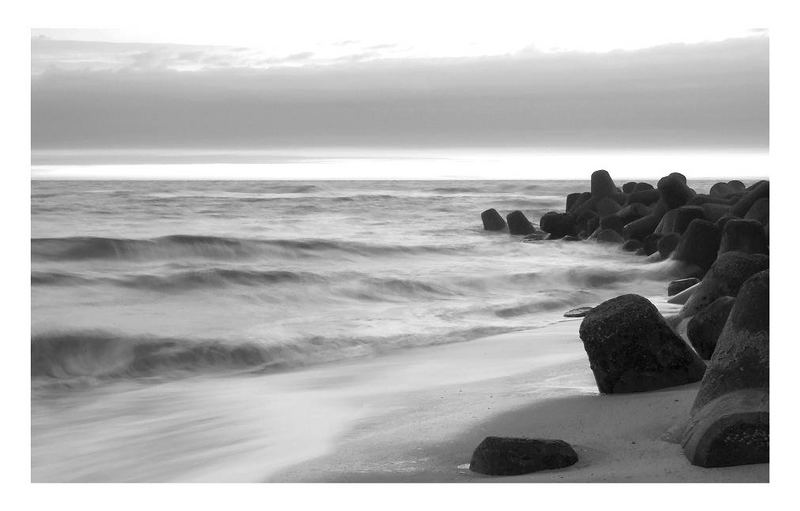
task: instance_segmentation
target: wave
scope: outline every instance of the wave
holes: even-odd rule
[[[240,259],[268,255],[299,257],[324,256],[324,252],[337,252],[353,255],[370,256],[433,253],[457,253],[472,248],[470,244],[450,245],[385,245],[351,241],[319,239],[281,239],[265,240],[196,235],[172,235],[149,239],[136,239],[92,237],[37,238],[31,239],[31,253],[34,260],[78,261],[100,259],[169,259],[177,257],[192,257],[210,259]]]
[[[103,330],[86,330],[42,333],[31,336],[31,377],[39,383],[65,385],[98,383],[121,379],[154,378],[171,379],[200,374],[239,372],[274,372],[313,364],[386,353],[410,347],[466,341],[482,337],[519,330],[514,327],[478,327],[452,331],[439,335],[401,335],[389,337],[315,337],[275,344],[224,341],[220,340],[127,335]]]

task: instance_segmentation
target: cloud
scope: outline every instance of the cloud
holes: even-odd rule
[[[499,57],[432,59],[383,58],[380,54],[358,51],[319,63],[319,56],[308,51],[270,59],[244,52],[190,47],[157,48],[132,45],[116,52],[124,66],[81,68],[75,60],[68,66],[46,67],[32,78],[32,143],[35,148],[268,148],[294,146],[509,146],[597,148],[733,147],[764,148],[768,145],[768,40],[762,36],[711,43],[667,45],[643,50],[597,54],[524,52]],[[73,56],[81,52],[80,43],[72,48]],[[300,66],[274,65],[280,61]],[[259,66],[241,65],[256,60]]]

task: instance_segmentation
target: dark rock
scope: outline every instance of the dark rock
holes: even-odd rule
[[[635,252],[643,248],[642,241],[632,239],[627,241],[623,244],[621,248],[625,251],[631,252]]]
[[[653,233],[661,218],[653,214],[652,214],[626,224],[623,230],[623,236],[627,239],[633,239],[644,240],[649,235]]]
[[[768,254],[768,244],[766,235],[762,224],[755,220],[741,219],[734,218],[726,222],[722,234],[719,250],[719,254],[731,251],[737,251],[747,253],[753,253]]]
[[[577,217],[582,212],[580,210],[584,204],[591,200],[591,192],[582,192],[575,200],[574,198],[574,202],[567,212],[575,214]]]
[[[508,214],[506,218],[510,234],[533,234],[536,230],[534,226],[521,211],[515,210]]]
[[[694,414],[687,425],[682,442],[684,452],[691,464],[703,467],[721,467],[769,462],[769,393],[763,390],[748,389],[729,393],[715,399]]]
[[[703,210],[705,219],[712,222],[716,222],[722,218],[728,216],[730,213],[730,205],[708,203],[701,206]]]
[[[720,255],[714,264],[702,280],[696,291],[685,304],[679,313],[679,317],[686,318],[694,315],[722,296],[736,296],[744,282],[753,275],[768,268],[769,264],[769,257],[761,254],[747,254],[740,252],[727,252]]]
[[[730,312],[735,302],[735,298],[728,296],[724,296],[719,298],[693,316],[687,326],[687,335],[691,344],[700,357],[705,360],[709,360],[712,356],[719,337],[724,327]]]
[[[624,227],[624,223],[622,219],[615,215],[612,215],[601,218],[599,226],[602,229],[610,229],[616,232],[621,235]]]
[[[769,197],[763,197],[765,198],[758,199],[750,208],[744,218],[758,221],[763,225],[767,225],[769,222]]]
[[[484,230],[495,231],[505,230],[507,226],[505,221],[499,213],[493,208],[491,208],[481,213],[481,218],[484,226]]]
[[[571,193],[567,195],[566,199],[566,203],[565,212],[569,212],[580,198],[582,194],[580,191],[575,193]]]
[[[692,408],[693,413],[713,400],[727,393],[744,389],[758,389],[769,390],[769,270],[754,274],[742,285],[727,321],[718,339],[716,347]]]
[[[624,239],[620,234],[615,231],[611,229],[600,229],[596,234],[595,238],[598,242],[609,243],[624,243]]]
[[[591,174],[591,191],[592,197],[598,199],[612,195],[617,192],[617,188],[609,174],[606,170],[597,170]]]
[[[738,200],[738,196],[732,196],[727,198],[723,198],[702,194],[697,194],[688,201],[686,205],[697,205],[699,206],[707,204],[715,204],[725,206],[730,206]]]
[[[697,219],[705,219],[705,212],[703,208],[698,206],[685,206],[675,209],[676,213],[672,232],[683,234],[692,220]]]
[[[596,212],[599,216],[601,218],[617,213],[621,208],[619,204],[610,197],[603,197],[596,201],[594,207]]]
[[[583,317],[594,308],[592,307],[579,307],[570,310],[564,313],[564,317],[571,318]]]
[[[765,197],[769,197],[769,181],[760,181],[754,185],[733,205],[732,214],[739,217],[744,217],[756,201]]]
[[[716,225],[705,220],[699,219],[694,219],[690,223],[673,254],[673,258],[677,260],[699,268],[703,273],[709,269],[716,259],[720,243],[720,232]]]
[[[681,238],[679,234],[673,232],[665,235],[658,240],[657,247],[658,251],[662,258],[666,258],[670,256],[676,248],[680,242]]]
[[[621,393],[647,391],[694,382],[702,378],[705,366],[702,360],[672,331],[654,305],[646,299],[638,295],[628,294],[607,301],[594,308],[582,321],[579,332],[600,392],[605,393]]]
[[[634,192],[642,191],[647,190],[652,190],[655,188],[651,184],[643,182],[638,182],[640,183],[637,183],[634,189]]]
[[[563,468],[575,464],[578,460],[577,454],[569,444],[561,440],[497,437],[490,436],[485,438],[478,446],[473,453],[470,465],[471,471],[488,475],[498,475],[502,476],[519,475],[544,470]]]
[[[576,221],[575,228],[579,233],[582,231],[593,232],[599,225],[599,218],[595,212],[586,210],[581,215],[577,216]]]
[[[627,194],[632,193],[635,189],[638,183],[634,182],[626,182],[622,187],[622,191]]]
[[[728,215],[727,215],[718,219],[715,223],[715,225],[720,229],[720,233],[724,231],[724,228],[728,221],[733,220],[731,219],[735,219],[739,218],[734,216]]]
[[[745,185],[740,181],[738,180],[732,180],[728,182],[728,185],[733,189],[735,193],[744,192],[746,189]]]
[[[687,186],[685,176],[679,173],[672,173],[667,176],[660,179],[657,185],[657,188],[661,195],[661,200],[664,201],[668,209],[673,209],[684,205],[696,194],[691,188]]]
[[[572,214],[564,213],[549,212],[541,217],[539,224],[542,230],[550,234],[551,239],[557,239],[569,235],[573,235],[577,234],[576,227],[576,219]]]
[[[674,280],[669,283],[667,292],[668,296],[673,296],[691,287],[700,282],[699,278],[686,278],[682,279]]]
[[[567,241],[571,242],[576,241],[582,241],[582,240],[579,236],[575,235],[568,235],[561,238],[563,241]]]
[[[720,198],[727,198],[736,193],[744,191],[744,185],[740,188],[736,186],[731,186],[731,184],[723,182],[719,182],[712,186],[709,192],[709,196]]]
[[[623,226],[633,221],[648,215],[651,213],[651,209],[640,203],[636,203],[634,204],[629,204],[618,211],[615,215],[622,220]]]
[[[648,205],[652,204],[656,202],[660,199],[660,191],[653,189],[647,189],[643,190],[636,191],[630,194],[627,199],[627,204],[634,204],[639,203],[644,205]]]
[[[658,243],[662,236],[661,234],[655,234],[655,233],[646,237],[642,242],[643,246],[640,252],[636,252],[640,255],[644,255],[649,256],[653,254],[658,251]]]
[[[662,234],[668,234],[674,232],[675,219],[676,219],[678,212],[677,208],[666,212],[662,217],[654,232]]]

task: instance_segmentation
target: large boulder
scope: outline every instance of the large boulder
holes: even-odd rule
[[[653,233],[660,221],[660,217],[654,214],[651,214],[626,224],[623,230],[623,236],[627,239],[631,239],[644,240],[649,235]]]
[[[635,191],[628,196],[627,200],[627,204],[637,204],[650,205],[656,203],[660,198],[660,193],[658,190],[650,188],[652,189],[644,189]]]
[[[568,208],[567,212],[575,214],[576,216],[581,212],[577,211],[587,202],[591,200],[591,192],[582,192],[577,197],[573,199],[572,204],[568,199]]]
[[[610,229],[616,232],[621,235],[625,224],[623,220],[619,217],[615,215],[610,215],[600,219],[599,227],[602,229]]]
[[[562,440],[498,437],[488,436],[477,447],[473,453],[469,467],[471,471],[488,475],[509,476],[567,467],[575,464],[578,460],[577,454],[571,446]]]
[[[722,204],[706,203],[701,206],[703,210],[704,214],[704,218],[712,222],[716,222],[722,218],[730,214],[730,206]]]
[[[701,281],[697,278],[685,278],[672,281],[668,284],[668,290],[667,292],[668,296],[673,296],[699,283]]]
[[[577,234],[576,227],[576,219],[572,214],[566,213],[549,212],[541,217],[539,225],[542,230],[550,234],[551,239],[562,238],[569,235],[573,235]]]
[[[720,255],[717,260],[702,280],[696,291],[685,304],[679,313],[679,317],[686,318],[694,315],[722,296],[736,296],[744,282],[753,275],[768,268],[769,264],[768,256],[757,254],[747,254],[740,252],[727,252]]]
[[[712,197],[727,198],[735,194],[741,193],[745,191],[745,187],[741,181],[731,181],[727,182],[719,182],[712,186],[709,192]]]
[[[661,195],[661,199],[666,205],[668,209],[673,209],[685,205],[696,193],[687,184],[685,176],[679,173],[674,172],[660,179],[657,185],[657,188]]]
[[[672,231],[679,234],[683,234],[687,229],[691,222],[696,219],[705,219],[705,212],[703,208],[699,206],[682,206],[684,207],[677,208]]]
[[[581,197],[583,193],[579,192],[574,193],[567,194],[566,201],[565,212],[570,212],[570,211]]]
[[[521,211],[515,210],[508,214],[506,218],[510,234],[521,235],[533,234],[536,230],[534,226]]]
[[[742,285],[724,328],[718,339],[716,347],[692,408],[693,413],[720,396],[740,389],[758,389],[769,390],[769,271],[765,270],[752,276]]]
[[[640,203],[634,203],[626,206],[619,210],[615,215],[621,219],[623,226],[633,221],[643,217],[651,213],[651,209]]]
[[[594,209],[597,214],[602,218],[606,216],[612,215],[620,211],[621,207],[617,202],[610,197],[604,197],[597,200],[594,205]]]
[[[505,230],[507,226],[505,221],[499,213],[493,208],[481,212],[481,217],[483,224],[484,230],[493,231],[498,231]]]
[[[700,219],[694,219],[690,223],[673,254],[673,258],[677,260],[699,269],[699,273],[703,274],[709,269],[716,259],[720,243],[720,232],[714,223]]]
[[[751,219],[757,221],[763,225],[767,225],[769,222],[769,197],[764,197],[757,200],[750,208],[745,216],[745,219]]]
[[[747,389],[733,392],[720,396],[696,412],[690,420],[684,432],[682,443],[685,455],[692,464],[703,467],[721,467],[769,462],[769,393],[763,390]]]
[[[732,207],[732,215],[739,217],[744,217],[753,205],[760,199],[765,197],[769,197],[769,181],[760,181],[752,186]]]
[[[646,391],[694,382],[701,379],[705,370],[705,364],[687,344],[672,331],[654,305],[645,298],[634,294],[626,294],[604,302],[593,309],[582,321],[579,332],[590,361],[590,366],[601,393],[622,393]]]
[[[662,217],[659,223],[654,231],[655,233],[666,234],[674,232],[675,220],[678,214],[678,209],[673,209],[666,212]]]
[[[622,190],[624,193],[628,194],[632,193],[635,189],[638,183],[634,182],[628,182],[624,184],[623,183]]]
[[[687,326],[687,336],[690,342],[700,357],[705,360],[709,360],[713,355],[718,339],[729,316],[729,314],[735,302],[735,298],[730,296],[723,296],[718,298],[705,308],[701,310],[691,318]]]
[[[679,234],[673,232],[665,235],[661,237],[658,241],[657,248],[659,253],[662,258],[666,258],[670,256],[676,248],[680,242],[681,238]]]
[[[719,254],[731,251],[738,251],[746,253],[753,253],[768,254],[768,244],[766,234],[763,225],[755,220],[733,218],[727,221],[724,225],[719,250]]]
[[[648,183],[644,182],[641,182],[637,183],[634,189],[634,192],[642,191],[647,190],[653,190],[654,186]]]
[[[591,191],[592,197],[597,199],[610,196],[617,193],[617,188],[613,180],[606,170],[597,170],[591,174]]]

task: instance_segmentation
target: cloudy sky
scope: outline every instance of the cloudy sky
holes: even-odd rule
[[[564,149],[766,149],[768,145],[769,40],[765,29],[741,23],[716,28],[652,24],[577,32],[542,21],[537,25],[512,23],[488,36],[455,27],[447,37],[386,30],[311,38],[302,31],[161,31],[41,29],[32,32],[32,145],[34,150],[141,149],[218,150],[320,147],[429,148],[494,147]]]

